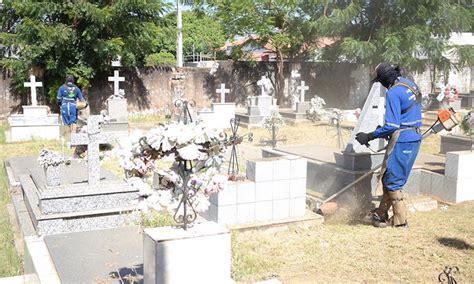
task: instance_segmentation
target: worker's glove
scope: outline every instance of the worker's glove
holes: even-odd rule
[[[356,134],[355,139],[362,145],[368,145],[368,142],[374,139],[375,138],[372,133],[368,133],[360,132]]]

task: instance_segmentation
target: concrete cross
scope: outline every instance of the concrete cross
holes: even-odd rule
[[[257,80],[257,84],[261,89],[261,96],[266,95],[266,90],[265,90],[268,78],[267,78],[264,74],[258,82]]]
[[[108,81],[114,82],[114,96],[119,96],[119,82],[123,82],[125,81],[125,77],[119,77],[119,72],[118,70],[114,70],[114,75],[113,77],[109,76],[108,79]]]
[[[98,185],[100,182],[100,165],[99,148],[100,144],[104,144],[111,143],[115,138],[112,133],[100,133],[99,122],[102,119],[100,115],[93,115],[88,118],[87,125],[87,133],[71,133],[71,146],[87,145],[88,174],[88,185]]]
[[[31,102],[33,106],[37,106],[37,96],[36,89],[37,87],[41,87],[43,86],[42,82],[36,82],[36,79],[34,75],[31,75],[30,78],[30,82],[26,82],[24,83],[24,87],[30,87],[31,93]]]
[[[300,102],[304,102],[305,100],[305,91],[309,90],[309,86],[305,86],[305,81],[302,80],[301,83],[301,85],[297,87],[297,89],[300,93]]]
[[[224,83],[221,83],[221,85],[220,89],[216,89],[216,93],[220,93],[220,103],[225,103],[225,95],[228,93],[230,93],[230,89],[226,89]]]

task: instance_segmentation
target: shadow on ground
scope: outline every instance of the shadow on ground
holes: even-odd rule
[[[118,269],[118,270],[110,272],[109,275],[112,279],[116,279],[119,280],[119,283],[128,284],[133,284],[137,283],[142,284],[144,283],[143,278],[143,264],[138,264],[140,265],[136,265],[129,267],[123,267]]]
[[[458,249],[463,250],[473,250],[474,248],[474,247],[463,240],[455,238],[438,238],[438,242],[443,245],[449,247]]]

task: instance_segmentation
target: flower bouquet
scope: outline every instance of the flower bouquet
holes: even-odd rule
[[[208,128],[201,122],[194,122],[190,124],[175,123],[166,125],[161,125],[149,131],[145,134],[135,133],[121,145],[120,164],[125,171],[128,178],[134,177],[134,186],[140,188],[141,202],[140,207],[145,210],[151,208],[156,210],[179,211],[189,207],[196,212],[206,211],[209,206],[209,193],[221,191],[226,185],[227,177],[219,173],[220,167],[224,161],[222,154],[225,148],[225,138],[223,134]],[[154,175],[154,188],[142,181],[144,177],[152,171]],[[171,166],[165,170],[157,163],[161,161],[171,162]],[[185,201],[186,206],[181,206],[184,194]],[[138,177],[142,182],[137,182]]]
[[[47,149],[43,149],[40,153],[38,159],[37,159],[39,163],[43,168],[45,172],[47,185],[50,186],[60,186],[60,165],[66,162],[64,156],[58,153]]]

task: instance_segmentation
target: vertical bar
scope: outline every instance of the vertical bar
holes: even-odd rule
[[[183,49],[182,28],[182,13],[181,0],[176,0],[177,12],[177,50],[176,54],[177,60],[177,67],[183,67]]]

